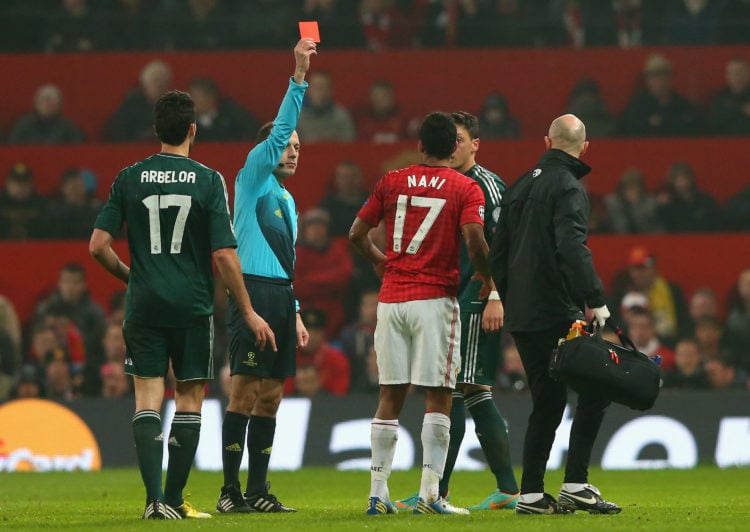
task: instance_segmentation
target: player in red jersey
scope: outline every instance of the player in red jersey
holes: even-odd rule
[[[371,426],[372,461],[371,466],[371,490],[367,514],[396,513],[387,486],[398,436],[398,418],[411,384],[424,386],[426,407],[421,436],[423,451],[423,468],[416,513],[468,514],[468,510],[453,507],[440,497],[438,487],[447,455],[450,423],[451,395],[460,366],[460,320],[457,298],[460,239],[463,234],[473,264],[485,280],[490,278],[487,260],[488,247],[483,234],[484,196],[476,182],[449,168],[450,158],[456,147],[456,125],[447,113],[430,113],[420,127],[418,148],[423,156],[423,164],[389,172],[378,183],[352,225],[350,239],[360,252],[372,262],[383,283],[380,291],[375,336],[380,388],[379,404]],[[385,221],[387,240],[385,255],[370,240],[369,231],[381,221]]]

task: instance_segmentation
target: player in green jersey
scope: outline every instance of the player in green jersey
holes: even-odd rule
[[[483,502],[469,508],[473,510],[496,509],[514,509],[519,496],[519,491],[511,463],[507,425],[495,405],[491,393],[500,357],[500,340],[504,311],[498,294],[494,289],[486,299],[480,299],[481,280],[471,280],[475,272],[464,244],[461,249],[459,296],[461,327],[461,369],[454,392],[450,416],[451,421],[449,449],[439,490],[441,496],[447,497],[450,479],[464,435],[466,422],[465,407],[469,409],[475,423],[476,433],[488,464],[495,478],[497,487]],[[457,147],[451,160],[451,167],[475,180],[483,191],[485,199],[484,231],[487,242],[491,242],[500,211],[500,204],[505,185],[498,176],[476,163],[475,157],[480,145],[478,119],[473,115],[462,111],[451,113],[457,128]],[[416,495],[396,502],[398,508],[407,509],[416,504]]]
[[[214,284],[211,259],[260,344],[275,347],[274,335],[267,323],[255,312],[243,284],[239,260],[235,250],[237,244],[230,218],[226,186],[220,173],[188,158],[196,132],[194,103],[188,93],[171,90],[157,101],[154,111],[154,129],[161,142],[161,151],[121,171],[112,186],[109,198],[97,219],[90,242],[90,253],[107,271],[127,284],[125,320],[123,332],[127,347],[126,371],[134,377],[135,411],[132,423],[138,461],[146,492],[144,519],[209,518],[210,514],[198,511],[183,499],[182,491],[186,483],[198,443],[201,420],[201,408],[206,380],[213,378],[213,314]],[[171,362],[177,383],[175,393],[176,410],[168,439],[169,458],[165,488],[161,490],[163,435],[160,412],[164,396],[164,380]],[[131,266],[124,264],[112,248],[112,239],[126,222]]]

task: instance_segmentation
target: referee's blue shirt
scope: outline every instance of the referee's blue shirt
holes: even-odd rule
[[[307,83],[298,84],[290,77],[289,86],[280,107],[269,137],[255,146],[249,153],[244,165],[239,171],[235,182],[234,223],[238,244],[238,253],[243,273],[273,279],[294,280],[295,246],[297,231],[297,214],[294,200],[288,190],[281,185],[273,173],[297,124]]]

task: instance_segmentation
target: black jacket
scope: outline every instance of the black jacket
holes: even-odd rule
[[[555,148],[544,153],[536,168],[518,179],[503,196],[501,213],[490,252],[490,261],[493,277],[505,307],[505,329],[511,332],[549,329],[570,321],[583,318],[584,303],[593,308],[605,304],[602,284],[594,269],[591,253],[586,244],[589,201],[585,190],[578,180],[592,169],[580,160]]]

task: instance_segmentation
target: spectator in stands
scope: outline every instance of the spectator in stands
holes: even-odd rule
[[[31,332],[29,350],[27,356],[23,358],[28,362],[41,366],[47,352],[57,349],[64,348],[64,344],[59,341],[54,329],[49,325],[41,320],[33,324]]]
[[[690,299],[688,308],[690,317],[694,323],[703,318],[719,318],[719,310],[718,301],[715,293],[711,288],[705,287],[696,290]]]
[[[300,18],[298,2],[280,2],[276,0],[244,0],[235,3],[237,40],[237,44],[240,48],[251,49],[268,49],[285,48],[295,41],[298,37],[296,25],[289,22],[293,20],[321,20],[304,16]],[[332,32],[325,32],[321,31],[326,38],[326,46],[330,47],[329,36]]]
[[[613,0],[612,3],[616,30],[617,44],[620,48],[635,48],[647,43],[654,43],[656,40],[654,35],[649,32],[649,22],[653,19],[647,16],[644,10],[644,6],[642,0]]]
[[[663,384],[665,388],[688,389],[705,389],[709,387],[708,380],[698,346],[695,340],[691,338],[685,338],[678,341],[675,348],[675,366],[670,370],[666,370],[662,372]]]
[[[361,207],[367,199],[369,193],[363,186],[363,175],[360,167],[354,160],[343,160],[336,166],[330,185],[331,191],[322,198],[318,206],[329,214],[331,220],[330,231],[331,236],[346,236],[352,221]]]
[[[50,212],[47,222],[49,227],[45,232],[50,238],[69,239],[88,239],[92,228],[101,207],[101,202],[87,192],[85,170],[77,168],[70,168],[61,175],[60,195],[50,202]]]
[[[21,361],[20,355],[21,351],[21,328],[17,313],[11,301],[2,295],[0,295],[0,334],[4,335],[10,342],[16,356],[16,364],[19,365]]]
[[[35,92],[32,111],[20,117],[11,128],[7,140],[8,144],[66,144],[83,142],[86,138],[80,128],[62,114],[63,95],[59,88],[51,83],[42,86]]]
[[[355,126],[350,114],[344,107],[335,102],[334,97],[333,82],[328,72],[318,71],[311,74],[303,106],[301,110],[297,127],[298,135],[303,142],[323,142],[327,141],[340,142],[346,142],[354,140],[356,136]]]
[[[39,371],[35,365],[30,364],[26,364],[20,368],[17,374],[14,387],[11,393],[11,398],[15,399],[34,398],[39,398],[43,396],[43,387],[41,379],[39,375]]]
[[[301,309],[301,317],[309,333],[309,339],[306,345],[298,350],[297,357],[297,367],[300,368],[312,365],[316,368],[322,390],[333,395],[343,396],[348,394],[350,383],[350,371],[348,358],[341,351],[328,343],[326,332],[326,324],[327,318],[324,312],[311,307]],[[284,388],[284,396],[294,392],[294,382],[291,378],[286,380]]]
[[[213,141],[236,141],[253,139],[259,127],[257,119],[236,103],[221,94],[215,81],[204,77],[191,80],[188,90],[195,104],[196,122],[197,126],[196,141],[200,142]]]
[[[657,215],[657,201],[655,195],[649,192],[645,185],[644,178],[640,170],[636,168],[629,168],[624,171],[619,180],[616,191],[606,196],[604,200],[608,214],[609,224],[611,231],[618,234],[633,233],[649,233],[661,231],[661,225]]]
[[[293,380],[294,384],[294,395],[311,398],[326,392],[322,387],[319,373],[317,368],[312,364],[307,364],[302,366],[298,366]]]
[[[232,30],[233,15],[222,0],[187,0],[186,5],[175,9],[171,16],[171,47],[178,50],[221,50],[229,48],[235,45],[236,32]]]
[[[0,404],[8,399],[12,391],[14,375],[19,361],[19,358],[10,336],[2,329],[0,329]]]
[[[610,226],[609,215],[604,195],[599,194],[589,190],[587,176],[583,176],[579,181],[586,190],[590,206],[590,210],[588,220],[588,227],[589,233],[610,233]]]
[[[664,20],[664,43],[668,45],[711,45],[719,42],[721,17],[725,2],[714,0],[681,0],[669,3],[665,9]]]
[[[723,347],[722,342],[724,334],[724,325],[718,317],[707,317],[696,320],[694,336],[703,360],[706,361],[711,358],[719,356],[722,352]]]
[[[742,369],[750,373],[750,266],[740,272],[736,285],[731,290],[727,301],[728,315],[726,326],[726,339],[728,347],[737,355],[737,361]]]
[[[302,214],[299,219],[299,233],[296,250],[296,263],[294,284],[295,294],[299,301],[301,308],[311,306],[323,311],[327,318],[327,332],[330,338],[337,337],[346,320],[345,314],[344,299],[352,277],[354,267],[348,240],[342,237],[332,238],[329,231],[331,220],[327,212],[316,207]]]
[[[77,394],[73,375],[74,371],[70,362],[67,352],[63,349],[56,349],[46,353],[43,360],[44,378],[44,386],[46,398],[51,400],[68,402],[75,398]]]
[[[649,56],[644,67],[644,87],[636,92],[631,98],[620,118],[620,132],[626,136],[684,136],[697,135],[703,132],[702,120],[695,106],[673,88],[672,64],[663,55],[654,53]]]
[[[399,141],[405,136],[406,128],[405,120],[395,99],[394,89],[392,84],[389,80],[381,78],[373,82],[370,87],[369,104],[355,112],[355,124],[359,140],[377,143],[390,143]]]
[[[510,112],[508,103],[505,97],[495,91],[489,95],[485,100],[482,109],[478,112],[479,122],[479,127],[483,138],[494,139],[502,138],[511,139],[519,138],[521,133],[519,123]]]
[[[72,320],[67,306],[63,304],[57,304],[48,308],[42,319],[42,325],[52,331],[55,336],[58,348],[65,351],[67,363],[70,367],[72,377],[76,388],[80,388],[85,377],[86,357],[83,338],[80,331]],[[50,349],[36,358],[43,362]]]
[[[726,230],[733,231],[750,231],[750,184],[728,200],[724,207],[723,217]]]
[[[63,266],[59,274],[56,291],[38,305],[35,311],[35,316],[37,320],[49,314],[52,309],[62,306],[82,335],[85,346],[85,352],[90,354],[99,353],[105,325],[105,313],[101,306],[93,301],[88,290],[85,270],[79,263],[68,263]]]
[[[367,48],[372,51],[380,51],[411,47],[416,36],[412,31],[410,22],[404,9],[394,0],[361,0],[359,8],[360,18]]]
[[[750,25],[750,0],[734,0],[725,4],[721,19],[720,28],[720,39],[723,44],[735,44],[750,43],[750,34],[747,30]]]
[[[745,381],[746,377],[744,373],[737,368],[730,358],[724,355],[718,355],[709,358],[705,363],[705,369],[711,389],[718,390],[746,389],[747,385]]]
[[[737,136],[750,136],[750,64],[745,57],[733,57],[726,63],[726,85],[712,98],[709,114],[709,118],[713,132],[720,135]]]
[[[124,367],[126,355],[126,347],[122,330],[122,321],[108,321],[106,326],[101,345],[96,352],[87,353],[86,362],[84,373],[83,394],[88,396],[95,395],[99,395],[103,385],[106,383],[102,380],[103,372],[103,366],[107,364],[112,364]]]
[[[109,321],[106,327],[102,343],[102,355],[100,359],[105,362],[111,362],[124,365],[126,357],[126,346],[123,334],[121,322]]]
[[[626,287],[617,297],[617,301],[622,301],[624,295],[629,292],[637,292],[646,296],[648,303],[648,308],[653,318],[656,334],[662,342],[668,346],[673,346],[677,339],[688,335],[690,330],[690,322],[682,290],[677,284],[666,280],[658,270],[655,256],[643,246],[636,246],[629,251],[627,265],[628,263]]]
[[[706,232],[720,229],[721,223],[721,213],[714,199],[709,195],[698,188],[695,181],[695,173],[689,162],[679,161],[672,164],[667,175],[665,190],[660,194],[657,215],[667,232]]]
[[[132,395],[132,378],[125,372],[124,363],[107,362],[101,366],[101,379],[102,383],[101,394],[102,398],[118,398],[127,397]]]
[[[167,45],[168,40],[161,23],[167,15],[164,11],[164,2],[156,2],[145,0],[116,0],[113,5],[104,7],[105,11],[102,17],[101,30],[98,36],[99,49],[114,51],[127,51],[161,49]]]
[[[366,44],[365,35],[359,15],[359,2],[354,2],[350,0],[305,0],[302,9],[302,14],[300,20],[318,20],[320,33],[325,43],[326,48],[364,48]],[[276,6],[276,0],[269,0]]]
[[[20,328],[14,308],[8,299],[0,295],[0,403],[6,401],[12,392],[16,370],[20,365],[21,361],[19,345],[20,341]]]
[[[351,370],[351,392],[373,392],[379,389],[377,374],[377,369],[373,372],[371,357],[374,341],[374,334],[377,318],[378,290],[372,290],[362,294],[359,307],[357,321],[343,329],[340,336],[341,349],[348,358]]]
[[[675,354],[671,349],[661,343],[656,333],[654,318],[649,310],[642,307],[635,306],[631,308],[626,312],[624,317],[628,335],[633,342],[637,349],[649,357],[652,357],[658,354],[662,357],[661,367],[664,369],[673,369],[675,362]]]
[[[579,117],[586,125],[587,137],[594,138],[610,137],[614,135],[616,127],[616,119],[609,111],[601,93],[599,82],[589,78],[584,78],[574,86],[569,96],[566,111]]]
[[[453,7],[447,4],[445,16],[449,17],[447,32],[447,40],[452,41],[455,33],[455,45],[461,47],[485,47],[493,45],[495,30],[500,18],[494,3],[483,0],[463,0]]]
[[[95,50],[98,46],[96,40],[99,28],[97,19],[87,0],[60,0],[60,7],[49,16],[44,33],[44,51],[49,52],[87,52]]]
[[[113,293],[110,298],[107,317],[108,321],[123,324],[125,313],[125,302],[126,290],[118,290]]]
[[[170,88],[172,81],[172,75],[170,67],[161,60],[152,60],[143,67],[140,74],[140,86],[129,91],[115,113],[109,118],[104,131],[104,139],[108,141],[124,142],[133,141],[149,141],[154,139],[155,135],[153,128],[153,108],[159,97]]]
[[[612,3],[595,0],[560,0],[549,2],[546,15],[546,20],[540,33],[540,39],[544,44],[554,46],[580,48],[587,46],[611,46],[616,44],[615,20]]]
[[[494,27],[490,32],[488,43],[494,46],[509,47],[530,47],[538,44],[537,19],[536,13],[537,7],[521,0],[499,0],[495,5],[495,16],[493,20]]]
[[[0,239],[13,240],[21,240],[33,238],[44,238],[44,218],[48,213],[46,200],[34,192],[33,173],[30,167],[22,162],[17,162],[9,169],[4,187],[0,192]]]

